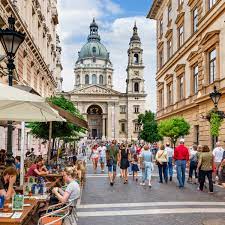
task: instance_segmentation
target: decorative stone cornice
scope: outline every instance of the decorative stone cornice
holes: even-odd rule
[[[185,72],[185,64],[177,64],[177,65],[174,70],[175,71],[177,76],[179,76]]]
[[[182,24],[184,20],[184,14],[186,13],[182,12],[178,14],[176,19],[175,22],[179,27],[181,23]]]
[[[158,11],[160,8],[164,0],[154,0],[152,4],[151,8],[147,16],[147,18],[152,19],[156,19],[156,14],[157,16]]]
[[[172,35],[173,30],[171,29],[167,30],[167,31],[165,35],[165,38],[171,37]]]
[[[160,41],[157,46],[158,50],[159,49],[163,46],[163,41]]]
[[[211,47],[217,43],[219,43],[219,38],[220,30],[216,30],[209,32],[205,34],[205,35],[200,43],[200,45],[202,45],[204,51],[208,50]]]

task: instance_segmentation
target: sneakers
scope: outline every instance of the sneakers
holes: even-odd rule
[[[172,181],[172,177],[171,175],[169,181],[171,182]]]
[[[140,183],[141,186],[145,186],[145,183]]]

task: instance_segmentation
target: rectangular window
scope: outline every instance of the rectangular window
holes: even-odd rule
[[[159,69],[162,68],[163,64],[163,50],[162,48],[159,52]]]
[[[92,120],[94,119],[90,120],[90,125],[94,126],[97,125],[97,120]]]
[[[172,101],[173,97],[172,99],[172,92],[173,94],[172,89],[172,83],[171,83],[167,85],[167,105],[169,106],[173,104]]]
[[[163,19],[162,17],[159,21],[159,32],[160,30],[159,34],[161,38],[163,34]]]
[[[123,132],[124,134],[125,130],[125,123],[121,123],[121,132]]]
[[[197,65],[196,66],[195,65],[193,69],[194,83],[194,87],[193,85],[194,90],[194,94],[196,94],[198,91],[198,65]]]
[[[172,55],[172,39],[170,39],[169,41],[168,39],[167,46],[167,55],[168,61]]]
[[[178,0],[178,6],[182,5],[184,1],[185,0]]]
[[[198,12],[197,7],[192,11],[193,23],[193,33],[197,31],[198,17]]]
[[[134,106],[134,113],[139,113],[139,106]]]
[[[121,105],[120,108],[120,113],[126,113],[126,105]]]
[[[199,125],[195,125],[194,127],[195,137],[194,143],[195,145],[199,145]]]
[[[135,123],[135,132],[139,132],[140,131],[140,127],[138,123]]]
[[[184,25],[183,25],[179,27],[178,30],[178,47],[181,47],[183,45],[184,41]]]
[[[171,20],[172,18],[172,3],[170,2],[168,6],[168,24]]]
[[[162,109],[164,106],[164,96],[163,89],[162,89],[160,90],[159,91],[159,109]]]
[[[184,97],[184,78],[182,75],[179,80],[179,98],[181,101]]]
[[[209,53],[209,84],[213,83],[215,81],[216,75],[216,49],[214,49],[210,52]]]
[[[216,2],[216,0],[208,0],[209,8],[210,10]]]

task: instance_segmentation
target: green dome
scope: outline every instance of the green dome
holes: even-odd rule
[[[84,45],[79,53],[79,60],[82,59],[95,57],[97,58],[106,59],[104,60],[108,59],[108,54],[107,50],[104,45],[97,41],[90,41]]]

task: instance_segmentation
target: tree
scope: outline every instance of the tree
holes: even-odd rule
[[[140,134],[140,138],[147,142],[151,143],[158,142],[160,139],[161,141],[161,136],[159,134],[158,129],[158,125],[156,120],[155,119],[155,115],[153,112],[149,111],[145,111],[145,113],[138,116],[138,123],[143,126],[142,127]]]
[[[175,117],[173,118],[161,121],[159,124],[159,134],[162,136],[169,137],[175,148],[175,145],[177,141],[178,138],[189,134],[190,129],[190,125],[189,124],[184,118],[180,117]]]
[[[76,132],[84,132],[84,129],[81,128],[71,123],[67,122],[53,122],[52,125],[52,132],[53,144],[55,138],[67,138],[76,136]],[[48,99],[48,101],[60,107],[78,117],[83,118],[81,114],[80,114],[78,110],[70,100],[68,100],[62,96],[58,97],[55,96]],[[36,138],[40,138],[46,140],[48,140],[49,136],[49,123],[35,122],[29,123],[29,128],[31,128],[31,132]]]

